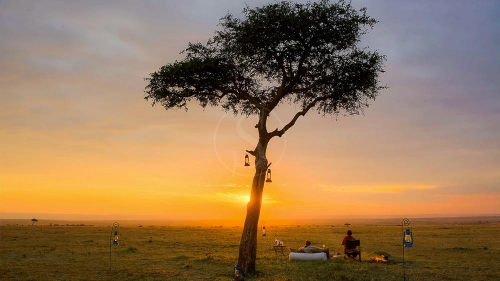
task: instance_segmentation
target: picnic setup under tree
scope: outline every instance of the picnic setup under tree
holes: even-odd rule
[[[324,116],[331,115],[356,115],[361,113],[386,85],[380,85],[379,76],[383,71],[385,57],[376,50],[358,46],[362,37],[378,22],[366,14],[366,8],[356,10],[349,1],[334,1],[323,0],[301,4],[290,1],[275,2],[256,8],[244,7],[242,18],[228,14],[219,20],[220,29],[205,43],[190,43],[182,53],[186,58],[165,65],[145,79],[149,84],[145,87],[145,99],[168,110],[178,108],[185,109],[195,101],[202,107],[219,106],[225,111],[236,115],[255,116],[258,120],[255,126],[258,136],[258,142],[254,148],[246,151],[255,158],[255,173],[239,248],[238,263],[244,274],[255,271],[256,266],[258,227],[266,175],[271,163],[266,156],[268,144],[275,137],[282,137],[298,120],[309,112],[316,111]],[[271,130],[267,128],[268,117],[279,105],[295,104],[299,109],[283,127]]]

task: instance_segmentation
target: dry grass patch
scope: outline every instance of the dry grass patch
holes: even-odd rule
[[[110,272],[109,247],[110,228],[98,226],[87,227],[67,226],[43,226],[41,220],[37,226],[2,226],[0,246],[0,275],[3,280],[189,280],[232,280],[233,268],[237,261],[238,247],[241,229],[229,227],[218,228],[188,227],[120,227],[120,245],[112,245]],[[275,236],[290,247],[300,247],[307,238],[315,245],[325,244],[333,252],[342,252],[340,242],[346,231],[345,225],[285,226],[267,226],[267,237],[259,237],[258,246],[257,272],[247,276],[246,280],[402,280],[404,272],[408,280],[500,280],[500,270],[498,266],[500,254],[500,242],[498,238],[500,223],[456,222],[444,222],[412,225],[415,241],[414,247],[405,249],[405,259],[410,262],[404,266],[400,263],[371,263],[370,258],[387,254],[392,261],[402,262],[401,226],[385,224],[350,224],[355,237],[361,239],[363,262],[339,260],[319,261],[290,261],[280,254],[276,255],[272,246]]]

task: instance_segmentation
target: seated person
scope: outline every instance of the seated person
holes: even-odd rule
[[[352,235],[352,231],[350,230],[347,231],[347,236],[344,237],[341,243],[341,245],[344,245],[344,254],[351,258],[355,258],[358,254],[358,251],[355,245],[350,247],[346,246],[346,241],[349,240],[356,240]]]
[[[316,253],[325,252],[327,256],[327,260],[328,259],[330,258],[329,253],[329,249],[327,248],[323,248],[311,245],[311,242],[308,240],[305,241],[305,246],[298,248],[299,252],[310,253]]]

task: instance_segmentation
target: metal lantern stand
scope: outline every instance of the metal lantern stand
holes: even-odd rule
[[[116,222],[114,222],[111,229],[110,239],[109,262],[109,271],[111,271],[111,261],[112,245],[118,245],[118,232],[119,224]]]
[[[413,236],[411,231],[409,227],[405,230],[404,231],[405,226],[409,226],[411,224],[410,223],[409,219],[405,218],[404,218],[402,222],[402,233],[403,257],[403,266],[404,276],[404,280],[406,280],[405,269],[405,248],[408,247],[412,247],[413,245]]]

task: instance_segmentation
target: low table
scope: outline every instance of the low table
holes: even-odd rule
[[[273,246],[273,247],[276,254],[277,256],[278,254],[278,250],[281,251],[282,255],[285,256],[286,256],[284,250],[284,249],[288,248],[284,245],[277,245]]]

